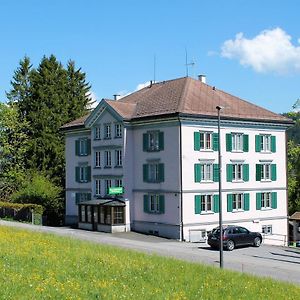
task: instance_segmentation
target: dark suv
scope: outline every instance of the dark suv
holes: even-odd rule
[[[223,245],[227,250],[232,251],[236,246],[252,245],[256,247],[260,246],[262,241],[262,237],[260,233],[256,232],[251,232],[247,229],[243,227],[239,226],[227,225],[229,226],[223,226]],[[220,242],[219,237],[220,239],[220,230],[217,226],[208,236],[208,244],[213,248],[218,248]]]

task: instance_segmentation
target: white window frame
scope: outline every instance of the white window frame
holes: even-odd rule
[[[122,167],[122,150],[115,150],[115,159],[116,165],[114,166],[118,167]]]
[[[79,166],[79,181],[82,182],[87,182],[88,180],[88,166]]]
[[[159,131],[149,131],[151,132],[147,132],[148,136],[148,150],[151,151],[158,151],[159,149]]]
[[[105,168],[111,168],[112,162],[111,152],[110,150],[106,150],[105,153]]]
[[[213,139],[212,141],[213,132],[200,132],[200,150],[204,151],[206,150],[211,151],[213,148]]]
[[[233,193],[232,196],[232,207],[233,211],[243,211],[244,209],[244,194],[242,193]]]
[[[115,182],[115,186],[118,187],[123,187],[123,180],[121,179],[116,179]]]
[[[272,225],[262,225],[262,234],[267,235],[271,235],[273,234],[272,229]]]
[[[77,193],[79,196],[79,198],[76,204],[81,204],[79,203],[84,202],[88,201],[88,193]]]
[[[148,181],[151,182],[157,182],[159,179],[159,163],[149,163],[148,166]]]
[[[272,197],[271,192],[262,192],[261,195],[261,208],[264,209],[271,209],[272,207]]]
[[[243,164],[241,163],[233,163],[232,166],[232,181],[243,181]]]
[[[98,151],[93,152],[95,153],[95,167],[97,168],[101,167],[101,153],[102,152]]]
[[[96,126],[94,129],[94,139],[96,140],[100,140],[101,138],[101,126]]]
[[[206,194],[204,195],[200,195],[200,201],[201,213],[208,213],[213,211],[213,206],[212,208],[213,202],[213,195],[211,194]]]
[[[260,146],[261,152],[271,152],[271,135],[261,134],[260,137]]]
[[[154,213],[160,213],[159,200],[160,199],[158,194],[149,194],[149,212]]]
[[[120,123],[116,123],[115,126],[115,137],[117,138],[121,138],[122,136],[122,124]]]
[[[231,134],[232,140],[232,151],[235,152],[243,152],[243,134],[241,133],[233,133]]]
[[[105,139],[111,139],[111,124],[109,123],[105,124],[104,125],[104,135]]]
[[[261,166],[261,181],[271,181],[271,163],[262,163]]]
[[[212,182],[213,180],[213,163],[202,163],[200,164],[201,172],[201,182]]]
[[[79,139],[79,154],[82,156],[86,156],[88,153],[88,146],[87,139]]]
[[[101,180],[99,179],[95,179],[95,194],[96,196],[100,196],[101,194]]]

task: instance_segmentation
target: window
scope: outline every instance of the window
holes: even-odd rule
[[[98,126],[94,128],[94,139],[98,140],[101,139],[101,128],[102,127]]]
[[[105,151],[105,168],[110,168],[111,166],[111,151]]]
[[[261,193],[261,208],[271,208],[271,193],[269,192],[263,192],[265,193]]]
[[[143,151],[149,151],[147,152],[156,151],[160,151],[164,150],[164,133],[160,131],[150,131],[148,132],[143,134]]]
[[[266,235],[272,235],[272,225],[263,225],[262,228],[262,233]]]
[[[208,212],[212,211],[212,195],[201,195],[201,212]]]
[[[233,196],[232,199],[233,197],[232,201],[233,199],[232,206],[233,210],[243,210],[244,205],[243,204],[243,194],[239,193],[238,193],[231,195]]]
[[[271,181],[276,181],[277,177],[277,169],[276,164],[266,163],[262,163],[260,164],[256,164],[256,181],[268,181],[273,180]]]
[[[201,181],[212,181],[213,175],[213,164],[211,163],[204,163],[206,164],[201,164]]]
[[[96,196],[100,196],[101,192],[101,180],[97,179],[95,181],[95,194]]]
[[[117,138],[121,138],[122,136],[122,125],[120,123],[116,123],[118,124],[115,124],[115,137]]]
[[[115,150],[115,155],[116,167],[121,167],[122,165],[122,150]]]
[[[115,186],[118,187],[123,187],[123,183],[122,179],[116,179],[115,182]]]
[[[113,208],[113,216],[114,216],[113,220],[114,224],[123,224],[125,223],[124,218],[124,207],[121,206],[117,206]]]
[[[165,202],[164,195],[158,194],[151,194],[147,195],[144,195],[144,212],[148,213],[152,213],[161,214],[165,212]]]
[[[235,181],[241,181],[243,180],[242,171],[242,164],[232,164],[232,180]]]
[[[255,144],[256,152],[276,152],[276,136],[274,136],[267,134],[261,134],[255,136]]]
[[[87,207],[86,205],[86,221],[87,223],[91,223],[92,219],[92,211],[91,213],[92,208],[89,204]]]
[[[86,218],[85,207],[84,205],[81,205],[80,210],[80,221],[82,222],[86,222]]]
[[[156,183],[165,181],[164,180],[164,164],[160,163],[150,163],[148,164],[144,164],[143,167],[143,178],[144,182],[151,182]]]
[[[111,124],[105,124],[104,127],[104,138],[107,139],[111,139]]]
[[[101,167],[101,158],[100,151],[95,151],[95,167]]]
[[[211,150],[212,148],[212,133],[208,132],[200,132],[200,150]]]
[[[89,182],[91,178],[91,168],[89,166],[83,165],[85,166],[79,166],[75,168],[75,178],[76,182]]]
[[[243,151],[243,134],[239,133],[235,133],[231,135],[232,137],[232,151]]]
[[[76,193],[75,196],[75,204],[80,204],[78,203],[85,202],[91,200],[91,194],[89,193]]]
[[[109,193],[109,188],[113,187],[112,186],[112,180],[108,179],[106,180],[105,181],[105,192],[107,196]]]
[[[90,139],[84,138],[83,139],[79,139],[75,141],[75,154],[78,156],[85,156],[90,155],[91,145],[91,143]]]

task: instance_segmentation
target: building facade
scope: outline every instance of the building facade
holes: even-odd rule
[[[116,101],[103,99],[91,114],[63,126],[66,138],[66,223],[80,223],[82,228],[100,230],[99,224],[110,226],[112,232],[133,230],[186,241],[205,241],[208,232],[218,226],[219,214],[219,202],[218,185],[219,179],[218,146],[221,142],[222,207],[224,224],[238,224],[251,230],[263,233],[265,243],[283,245],[287,243],[288,228],[287,209],[286,140],[285,130],[292,124],[290,120],[212,87],[200,81],[188,77],[152,84],[143,89]],[[222,106],[221,115],[221,133],[218,137],[218,123],[216,106]],[[111,196],[109,192],[111,187],[124,187],[122,194]],[[104,209],[110,199],[114,204]]]

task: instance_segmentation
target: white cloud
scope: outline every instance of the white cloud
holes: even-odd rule
[[[125,90],[120,91],[117,93],[120,97],[120,99],[124,97],[129,95],[130,94],[150,85],[150,81],[149,81],[142,83],[138,84],[133,92],[129,92]]]
[[[98,105],[99,101],[97,101],[97,97],[95,93],[92,91],[91,91],[87,93],[88,98],[89,96],[90,102],[88,105],[88,108],[91,109],[93,109]]]
[[[238,33],[234,40],[230,39],[225,41],[222,46],[221,56],[231,59],[237,59],[241,65],[251,67],[257,72],[265,73],[270,72],[281,74],[291,73],[300,71],[300,46],[294,46],[291,42],[291,36],[286,33],[285,31],[280,28],[276,28],[271,30],[264,30],[252,39],[248,39],[244,37],[243,33]],[[298,43],[300,43],[300,39],[298,39]]]

